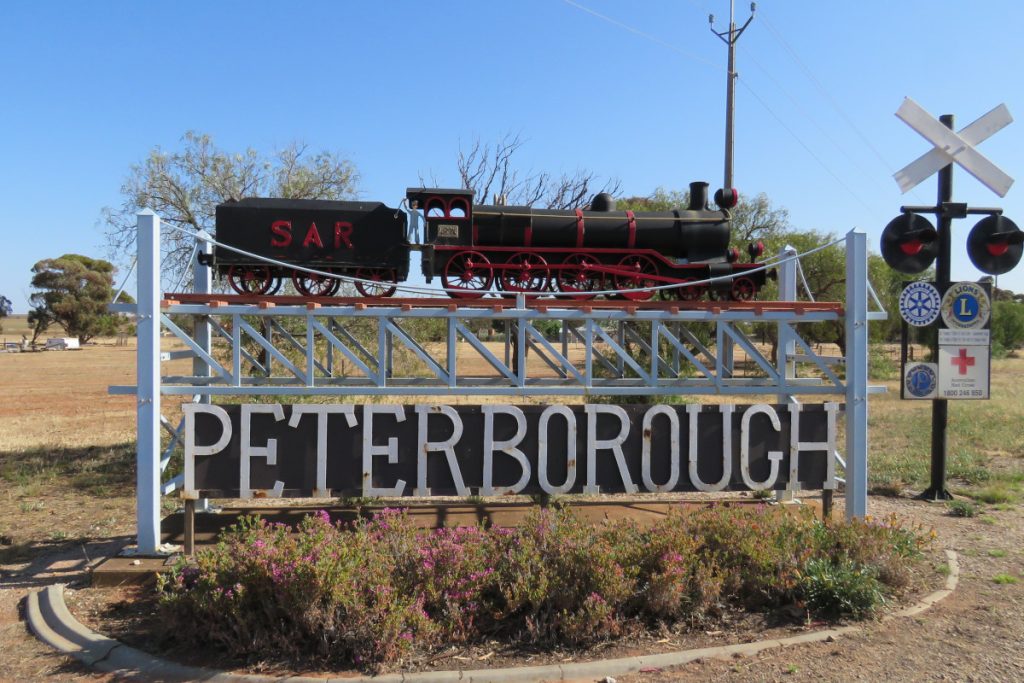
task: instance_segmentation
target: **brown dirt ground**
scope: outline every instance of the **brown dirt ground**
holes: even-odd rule
[[[1024,681],[1024,505],[989,507],[983,516],[965,519],[948,516],[945,507],[904,498],[871,498],[870,511],[878,516],[892,511],[938,531],[937,548],[950,548],[960,553],[961,583],[954,595],[918,617],[868,623],[861,633],[834,642],[771,650],[755,657],[695,663],[673,670],[618,677],[620,681],[643,682],[686,680],[772,681],[777,680],[945,680]],[[82,581],[88,568],[129,540],[134,528],[134,505],[130,485],[106,491],[54,477],[37,477],[18,484],[4,481],[0,490],[0,681],[103,681],[110,677],[90,672],[35,640],[27,631],[20,611],[26,593],[49,583]],[[116,447],[134,438],[133,399],[106,395],[107,384],[131,384],[134,379],[134,347],[115,347],[110,341],[78,352],[0,355],[0,468],[33,447],[57,457],[89,456],[88,447]],[[1016,583],[999,584],[993,579],[1000,574],[1018,579]],[[479,664],[453,656],[449,661],[469,668]],[[598,656],[636,654],[617,647]],[[715,642],[729,642],[729,634],[713,635]]]

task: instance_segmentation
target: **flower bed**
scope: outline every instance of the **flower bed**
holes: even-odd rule
[[[916,529],[903,528],[896,520],[821,523],[806,512],[789,513],[772,506],[715,506],[691,511],[678,510],[645,529],[631,523],[589,525],[566,510],[540,510],[517,529],[471,527],[431,530],[416,529],[403,512],[394,509],[350,525],[333,524],[325,511],[308,517],[295,528],[248,518],[226,532],[216,547],[199,552],[192,563],[181,562],[158,583],[164,635],[177,642],[211,645],[233,657],[276,661],[303,660],[334,667],[354,665],[365,670],[379,670],[442,645],[498,640],[540,647],[588,645],[652,626],[712,622],[728,608],[763,610],[792,605],[820,618],[865,617],[905,587],[929,537]]]

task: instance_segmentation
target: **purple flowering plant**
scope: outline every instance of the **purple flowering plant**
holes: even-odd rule
[[[332,522],[326,511],[310,515],[294,527],[246,517],[225,532],[215,546],[198,551],[192,560],[182,559],[157,583],[167,638],[188,645],[208,645],[238,660],[290,662],[376,671],[429,655],[436,647],[493,640],[536,647],[586,646],[650,626],[694,625],[719,618],[725,608],[765,609],[792,603],[836,617],[869,615],[873,604],[902,588],[930,538],[918,528],[905,528],[894,518],[825,524],[802,512],[786,512],[775,506],[716,506],[678,510],[643,528],[634,522],[590,524],[567,509],[538,509],[516,529],[475,527],[421,529],[404,511],[389,509],[351,523]]]

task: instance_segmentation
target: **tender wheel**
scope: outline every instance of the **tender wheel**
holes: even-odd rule
[[[731,298],[736,301],[747,301],[753,299],[757,290],[756,286],[752,279],[747,277],[739,277],[734,280],[730,294]]]
[[[283,278],[274,276],[271,283],[269,289],[263,294],[267,296],[271,296],[277,294],[280,290],[283,283]]]
[[[682,286],[673,290],[676,297],[682,301],[696,301],[701,300],[707,290],[706,285],[690,285],[688,286]],[[686,278],[681,281],[684,283],[695,282],[699,280],[693,278]]]
[[[340,284],[337,278],[295,270],[292,275],[292,281],[295,288],[302,295],[315,297],[330,296],[337,292]]]
[[[493,282],[493,271],[490,261],[481,253],[474,251],[466,251],[457,253],[451,257],[445,266],[443,278],[443,284],[449,295],[454,298],[481,298],[487,291]]]
[[[544,291],[548,285],[550,274],[547,263],[540,255],[524,252],[514,254],[506,263],[504,268],[502,268],[500,277],[496,278],[498,287],[504,292],[515,293],[520,292],[539,293]]]
[[[228,281],[230,285],[237,293],[245,295],[264,295],[274,286],[275,280],[268,266],[231,266],[228,271]]]
[[[644,255],[633,255],[623,258],[618,264],[617,269],[629,273],[617,273],[613,276],[616,290],[636,290],[640,288],[658,286],[660,282],[649,277],[658,275],[658,268],[656,263],[650,258]],[[649,290],[647,291],[621,291],[621,296],[634,301],[646,301],[652,299],[658,292]]]
[[[355,287],[362,296],[369,297],[391,297],[397,290],[397,274],[395,270],[387,269],[360,269],[355,272],[356,277],[363,281],[354,281]]]
[[[569,255],[558,270],[554,279],[554,283],[558,290],[565,293],[576,294],[575,299],[590,299],[594,297],[590,292],[604,290],[604,279],[603,274],[593,269],[599,263],[590,255],[577,253]]]

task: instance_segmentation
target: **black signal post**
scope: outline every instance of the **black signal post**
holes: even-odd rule
[[[944,292],[951,284],[951,247],[952,221],[956,218],[964,218],[970,212],[965,204],[953,203],[953,162],[939,169],[937,202],[934,207],[920,206],[905,206],[900,209],[906,214],[933,213],[937,219],[935,264],[936,274],[936,286],[939,292]],[[944,398],[932,399],[931,461],[930,486],[917,497],[936,502],[953,498],[946,488],[945,480],[948,442],[947,434],[948,420],[948,401]],[[947,128],[954,129],[954,115],[941,115],[938,120]],[[938,359],[938,339],[937,334],[932,344],[932,357]]]
[[[953,220],[973,215],[986,215],[971,231],[967,241],[968,256],[977,269],[992,276],[1005,273],[1017,266],[1024,254],[1024,233],[997,208],[969,208],[966,203],[953,202],[953,164],[959,164],[1000,197],[1005,196],[1014,181],[975,150],[974,146],[1010,123],[1012,118],[1004,105],[1000,105],[958,133],[953,132],[954,116],[946,115],[934,118],[908,97],[895,114],[933,144],[947,163],[940,169],[933,153],[921,157],[894,175],[904,193],[933,173],[938,173],[938,198],[935,206],[903,206],[899,217],[892,220],[883,230],[881,244],[883,258],[890,267],[904,274],[914,275],[923,272],[934,262],[936,271],[935,289],[944,295],[951,287],[951,237]],[[931,484],[918,498],[934,501],[951,499],[945,485],[947,448],[948,399],[932,398]],[[907,322],[918,325],[907,317],[901,306],[903,336],[901,365],[906,369]],[[939,334],[932,346],[933,360],[939,360]],[[920,214],[934,214],[937,220],[936,229]],[[923,319],[919,325],[932,324]],[[960,154],[971,149],[972,155]]]
[[[1017,265],[1021,257],[1024,235],[1011,220],[1005,218],[999,208],[968,207],[965,203],[953,202],[953,162],[938,170],[938,193],[936,206],[901,206],[902,215],[889,224],[883,234],[882,245],[883,255],[890,266],[903,273],[914,274],[925,270],[934,261],[936,273],[935,285],[939,292],[944,292],[951,286],[951,251],[952,221],[971,215],[987,215],[986,219],[976,225],[969,238],[969,254],[974,265],[984,272],[991,274],[1005,273]],[[932,402],[931,459],[930,485],[918,498],[933,501],[949,500],[953,498],[946,488],[948,401],[944,398],[934,398]],[[943,115],[938,119],[948,130],[953,128],[954,116]],[[937,229],[933,231],[927,221],[919,214],[935,214]],[[932,345],[932,357],[938,359],[939,343],[937,334]],[[904,347],[906,346],[907,326],[904,322],[903,329]]]
[[[936,211],[938,239],[938,253],[936,259],[936,272],[937,286],[940,292],[945,292],[951,281],[951,236],[953,215],[947,208],[952,201],[953,189],[953,166],[951,162],[938,172],[938,193]],[[952,499],[945,486],[947,451],[948,401],[942,397],[932,401],[931,470],[930,486],[919,495],[923,499],[935,501]],[[940,122],[948,128],[953,130],[954,122],[954,115],[941,115]],[[938,339],[937,334],[932,347],[932,357],[938,359]]]

